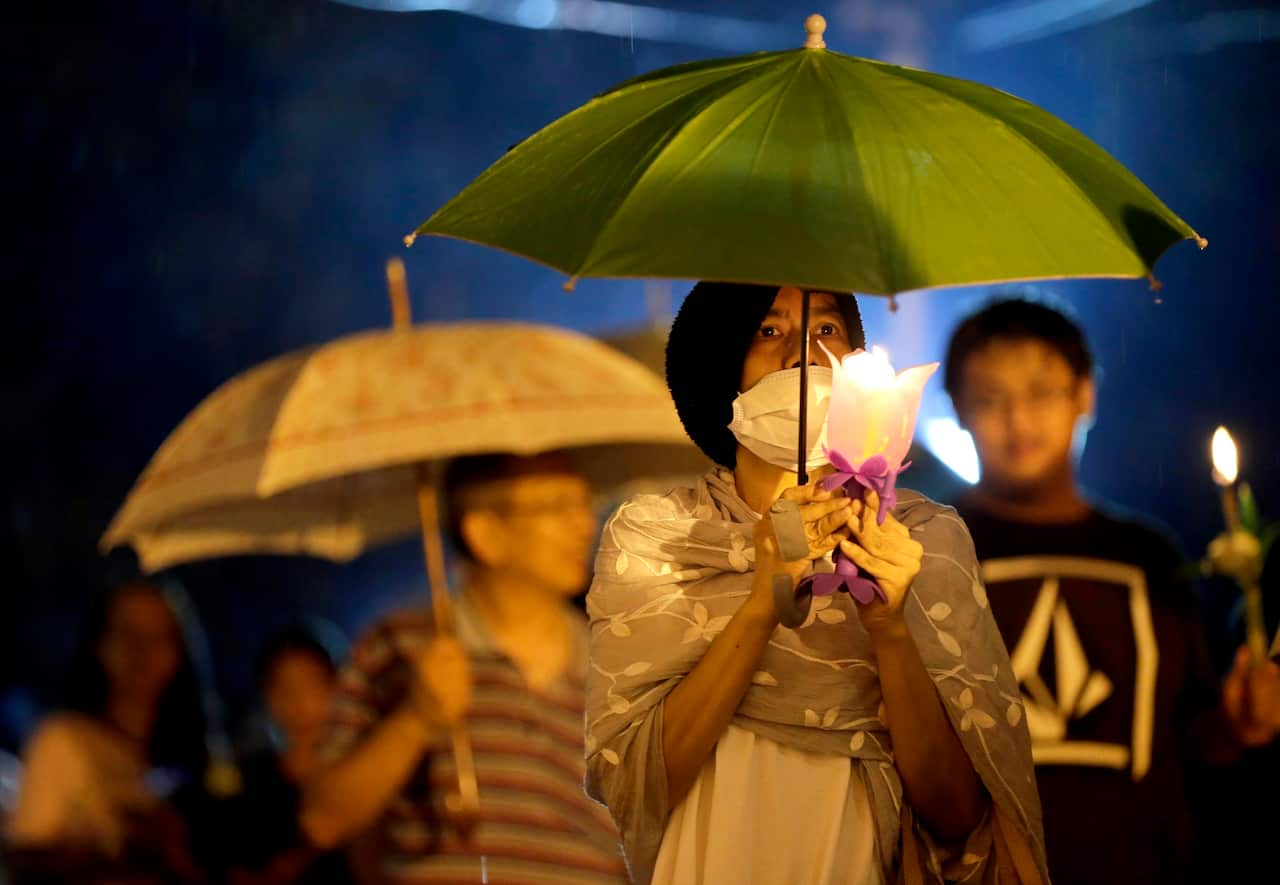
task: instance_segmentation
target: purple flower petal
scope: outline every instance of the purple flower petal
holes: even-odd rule
[[[878,584],[865,578],[856,577],[848,580],[848,592],[858,602],[864,605],[869,603],[878,596],[883,601],[887,601],[885,594]]]
[[[802,580],[799,584],[797,590],[807,589],[814,597],[831,595],[837,591],[847,592],[861,604],[867,604],[877,597],[883,601],[887,601],[886,595],[872,577],[864,572],[854,563],[838,551],[834,557],[835,573],[814,574]]]

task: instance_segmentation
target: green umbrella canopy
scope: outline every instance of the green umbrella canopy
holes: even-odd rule
[[[820,17],[814,16],[805,48],[677,65],[625,82],[568,114],[516,146],[425,222],[415,233],[454,237],[513,252],[577,277],[657,277],[751,282],[886,295],[923,288],[1003,281],[1085,277],[1150,277],[1158,256],[1180,239],[1204,240],[1107,152],[1057,117],[1010,94],[975,83],[825,50]]]

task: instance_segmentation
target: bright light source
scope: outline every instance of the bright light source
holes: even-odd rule
[[[930,451],[961,479],[970,484],[976,483],[980,476],[980,466],[977,452],[970,434],[959,426],[953,418],[934,418],[926,421],[924,425],[924,443]]]
[[[1214,480],[1220,485],[1230,485],[1236,481],[1238,473],[1238,452],[1235,442],[1225,427],[1219,426],[1215,431],[1212,438],[1211,449],[1212,461],[1214,469]]]
[[[871,351],[859,350],[846,355],[841,361],[842,370],[852,382],[862,387],[874,389],[886,389],[894,387],[897,376],[888,358],[887,351],[877,345]],[[824,351],[832,361],[834,366],[835,361],[828,350],[823,346]]]
[[[1151,4],[1155,0],[1013,0],[970,15],[960,20],[957,30],[961,40],[968,48],[982,51],[1038,39],[1092,25]]]
[[[423,12],[453,12],[524,28],[578,31],[625,38],[703,46],[721,50],[742,51],[799,44],[803,34],[796,28],[773,22],[675,10],[611,0],[332,0],[341,4],[375,11],[400,13]]]

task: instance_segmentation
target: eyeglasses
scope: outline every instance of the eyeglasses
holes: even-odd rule
[[[594,505],[590,499],[579,496],[566,496],[540,501],[534,501],[494,506],[495,511],[504,516],[518,516],[533,517],[547,515],[559,515],[584,512],[594,513]]]
[[[1041,414],[1070,402],[1077,392],[1074,386],[1033,386],[1023,393],[1016,394],[1005,391],[981,391],[965,396],[965,405],[970,412],[976,415],[987,416],[1008,414],[1015,406],[1023,406],[1030,412]]]

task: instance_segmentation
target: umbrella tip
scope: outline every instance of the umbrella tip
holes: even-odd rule
[[[1206,249],[1209,243],[1208,239],[1202,236],[1196,235],[1195,240],[1196,244],[1200,250]]]
[[[413,233],[403,237],[403,243],[406,248],[413,246],[415,242],[417,237],[417,233]]]
[[[397,329],[403,329],[411,326],[411,316],[405,268],[403,261],[397,257],[393,257],[386,262],[386,274],[392,310],[393,327]]]
[[[1147,278],[1149,285],[1149,290],[1154,293],[1159,293],[1163,288],[1163,283],[1156,278],[1153,273],[1148,273]]]
[[[823,49],[826,45],[823,36],[827,26],[826,20],[822,15],[814,14],[807,17],[805,21],[806,37],[804,47],[811,49]]]
[[[562,288],[567,293],[572,293],[575,289],[579,278],[575,275],[564,282]]]

